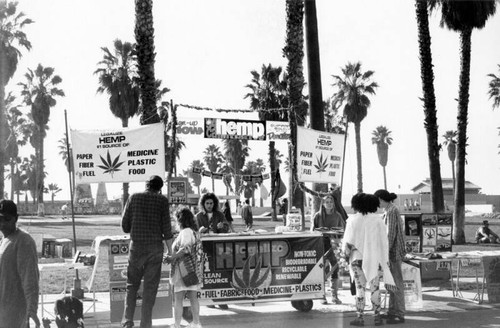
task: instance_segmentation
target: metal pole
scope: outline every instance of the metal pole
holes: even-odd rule
[[[71,209],[72,222],[73,234],[74,243],[73,244],[74,252],[76,255],[77,251],[77,241],[76,237],[75,220],[74,214],[73,193],[72,178],[71,174],[72,162],[72,155],[70,151],[69,140],[68,130],[67,117],[67,112],[68,111],[64,110],[65,122],[66,143],[68,158],[68,168],[69,168],[68,172],[70,189]]]

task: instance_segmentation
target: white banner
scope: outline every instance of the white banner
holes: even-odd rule
[[[343,161],[344,135],[331,133],[304,128],[297,126],[297,164],[298,180],[301,182],[310,182],[340,184],[341,172]]]
[[[71,138],[73,150],[73,160],[75,171],[76,184],[102,182],[144,182],[152,175],[165,176],[164,126],[161,122],[132,129],[89,131],[71,130]]]
[[[286,141],[290,140],[291,135],[289,122],[285,121],[266,121],[266,128],[267,140],[286,140]]]

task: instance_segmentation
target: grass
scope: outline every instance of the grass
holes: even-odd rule
[[[84,254],[92,253],[91,246],[96,236],[109,235],[123,235],[120,224],[120,216],[76,216],[75,222],[77,241],[77,249]],[[30,218],[28,217],[20,219],[19,226],[30,233],[41,233],[45,235],[50,235],[56,238],[69,238],[73,239],[72,220],[62,220],[60,216],[53,217],[46,217],[42,219],[34,217]],[[463,245],[453,245],[453,251],[456,252],[478,250],[500,250],[500,245],[476,244],[474,238],[476,229],[480,226],[484,218],[480,216],[466,217],[465,232],[467,243]],[[109,281],[108,258],[107,247],[100,247],[100,264],[97,270],[94,280],[94,285],[95,291],[109,291]],[[63,291],[64,274],[55,272],[45,272],[42,277],[45,293],[59,293]],[[262,228],[269,231],[274,230],[274,226],[282,224],[279,222],[275,222],[255,220],[254,225],[255,229]],[[79,277],[82,282],[83,288],[90,277],[92,270],[85,270],[80,273]],[[500,234],[500,220],[493,219],[489,219],[491,228],[496,232]],[[244,225],[240,218],[236,217],[233,224],[236,231],[243,231]],[[73,285],[73,279],[76,277],[73,269],[68,274],[68,283],[67,292]],[[58,259],[40,259],[40,263],[63,261]],[[476,271],[466,270],[462,273],[467,276],[474,276]]]

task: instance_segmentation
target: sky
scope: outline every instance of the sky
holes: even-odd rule
[[[372,131],[381,124],[392,131],[393,143],[389,148],[389,161],[386,169],[388,188],[391,192],[410,193],[412,188],[429,176],[426,135],[423,123],[424,119],[414,2],[397,0],[360,0],[344,1],[316,0],[323,99],[328,99],[334,93],[332,74],[339,75],[341,68],[349,62],[361,61],[363,70],[375,70],[373,78],[380,86],[361,125],[363,176],[364,192],[372,192],[383,187],[382,167],[378,163],[376,148],[371,142]],[[171,91],[165,96],[174,102],[212,108],[248,109],[250,100],[242,98],[249,91],[245,87],[251,80],[250,70],[260,71],[262,64],[286,67],[287,61],[282,55],[286,31],[285,0],[195,0],[173,1],[154,1],[154,19],[156,56],[155,73]],[[38,63],[53,67],[63,80],[60,86],[66,94],[51,111],[48,134],[45,140],[47,183],[56,183],[63,189],[55,199],[69,199],[68,177],[57,146],[64,133],[64,111],[67,110],[69,128],[78,130],[115,129],[121,127],[121,121],[110,113],[107,95],[96,94],[97,76],[93,74],[103,54],[100,48],[104,46],[112,49],[114,38],[134,42],[134,1],[114,0],[21,0],[18,8],[35,21],[24,30],[32,44],[31,52],[23,51],[16,74],[5,90],[16,93],[27,69],[36,67]],[[489,73],[499,74],[500,54],[500,13],[488,20],[484,29],[473,31],[471,71],[466,179],[480,186],[485,194],[500,194],[500,162],[498,154],[500,111],[492,109],[492,102],[487,97]],[[439,13],[430,18],[437,112],[440,138],[447,130],[456,130],[459,67],[459,34],[439,27]],[[356,191],[356,155],[354,128],[350,125],[347,143],[342,202],[346,203]],[[203,160],[203,149],[215,141],[185,138],[188,149],[182,152],[177,171],[181,172],[195,159]],[[256,119],[256,114],[224,114],[183,108],[178,110],[178,117],[244,117]],[[251,142],[250,159],[267,159],[267,142]],[[451,178],[451,164],[444,150],[440,157],[442,178]],[[108,198],[120,197],[122,184],[107,184]],[[135,183],[131,185],[131,192],[142,190],[145,184]],[[139,117],[133,117],[128,126],[139,126]],[[210,188],[211,180],[204,177],[202,187]],[[283,154],[286,150],[286,142],[276,145]],[[222,184],[216,186],[216,191],[221,193],[225,190]],[[268,179],[264,186],[270,188]],[[307,69],[306,57],[303,65]]]

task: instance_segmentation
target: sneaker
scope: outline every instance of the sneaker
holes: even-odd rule
[[[193,322],[192,322],[186,327],[189,328],[202,328],[202,327],[201,323],[197,323],[197,324]]]
[[[383,320],[380,315],[376,315],[374,319],[374,325],[376,326],[380,326],[384,324]]]
[[[364,326],[364,322],[363,318],[361,318],[357,317],[356,319],[350,322],[350,325],[353,326]]]
[[[404,317],[396,316],[390,316],[386,321],[387,324],[397,324],[404,323],[405,321]]]
[[[339,297],[332,297],[332,302],[337,305],[343,304],[341,300],[339,299],[337,298]]]
[[[228,309],[228,305],[226,304],[220,304],[219,307],[221,309],[227,310]]]

